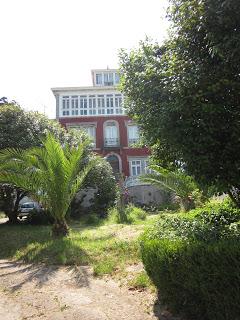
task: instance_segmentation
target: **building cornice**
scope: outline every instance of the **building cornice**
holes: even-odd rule
[[[93,91],[98,92],[115,91],[120,92],[118,88],[119,87],[113,86],[88,86],[86,87],[57,87],[51,88],[52,91],[54,95],[59,94],[65,92],[82,92],[84,91],[95,92]]]

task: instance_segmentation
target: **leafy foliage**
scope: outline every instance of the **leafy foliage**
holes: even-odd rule
[[[175,311],[179,313],[184,313],[189,319],[214,320],[225,320],[238,319],[240,312],[238,301],[240,297],[239,289],[240,283],[239,274],[240,270],[239,265],[240,249],[239,245],[240,235],[240,211],[227,200],[222,203],[214,203],[191,211],[187,214],[175,215],[163,215],[157,222],[154,227],[148,229],[142,237],[141,242],[142,259],[147,273],[159,290],[161,299]]]
[[[162,45],[148,41],[141,42],[138,49],[132,51],[128,54],[125,50],[120,53],[123,92],[128,100],[128,113],[138,121],[147,141],[154,147],[155,155],[160,165],[166,168],[174,168],[185,165],[185,170],[204,186],[215,186],[218,192],[227,192],[232,193],[234,199],[240,204],[239,198],[240,142],[240,110],[239,106],[240,96],[240,58],[239,54],[240,44],[240,23],[239,16],[240,10],[239,1],[235,0],[222,1],[218,0],[171,0],[168,17],[173,22],[169,39]]]
[[[79,147],[70,147],[67,143],[63,148],[58,140],[54,139],[53,135],[48,134],[41,147],[30,148],[26,150],[18,149],[6,149],[0,152],[0,166],[1,170],[0,177],[0,181],[12,184],[24,190],[30,194],[32,198],[41,203],[43,207],[49,211],[55,222],[53,229],[56,233],[62,234],[67,234],[67,227],[65,221],[65,216],[72,200],[82,184],[88,173],[96,162],[95,158],[86,159],[84,155],[86,143],[79,144]]]
[[[36,112],[27,112],[14,102],[8,103],[7,98],[1,99],[0,112],[0,150],[7,148],[18,148],[25,149],[37,146],[41,146],[42,140],[48,132],[51,132],[56,138],[60,140],[62,144],[68,143],[73,146],[80,144],[78,143],[87,139],[84,133],[77,134],[76,132],[68,132],[63,128],[56,121],[50,120],[46,117]],[[0,184],[0,209],[6,213],[11,223],[17,223],[18,208],[19,202],[27,193],[21,189],[14,186],[10,186],[9,184]]]
[[[88,175],[84,183],[84,187],[90,187],[96,189],[95,196],[93,200],[93,203],[91,207],[92,211],[102,215],[106,214],[106,210],[110,207],[114,205],[117,195],[117,187],[115,178],[113,174],[111,165],[106,161],[104,159],[100,159],[96,166],[94,166]]]
[[[131,204],[128,204],[124,209],[124,215],[123,215],[119,212],[119,208],[117,206],[113,207],[108,210],[108,220],[113,223],[126,223],[130,224],[135,223],[139,221],[144,220],[146,219],[147,215],[146,211],[141,208],[135,206]]]
[[[189,242],[196,241],[202,241],[209,242],[219,240],[219,239],[235,237],[240,239],[240,211],[227,201],[222,202],[224,203],[210,203],[201,208],[190,211],[187,215],[163,215],[156,223],[148,235],[151,239],[168,239],[172,240],[180,238]]]
[[[172,192],[178,196],[181,200],[182,208],[187,211],[191,209],[195,206],[195,200],[196,198],[200,199],[201,195],[196,183],[193,178],[187,175],[181,170],[173,171],[168,170],[156,165],[149,166],[152,169],[150,173],[144,174],[139,178],[144,181],[152,184],[160,188],[160,189],[164,189]]]
[[[148,274],[153,282],[159,290],[161,301],[169,306],[171,310],[179,313],[183,313],[188,319],[205,320],[227,320],[238,319],[240,312],[238,300],[240,299],[239,288],[240,284],[239,275],[240,269],[239,265],[240,247],[236,240],[232,239],[212,242],[207,245],[202,242],[193,242],[190,244],[182,240],[178,239],[174,241],[168,239],[154,240],[146,240],[144,239],[141,246],[142,258],[145,268]]]

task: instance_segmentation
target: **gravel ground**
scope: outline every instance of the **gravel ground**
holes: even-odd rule
[[[120,287],[118,283],[108,278],[99,279],[92,276],[91,268],[85,266],[75,267],[48,267],[41,265],[28,265],[6,260],[0,260],[0,320],[25,320],[29,319],[33,320],[38,319],[61,320],[65,319],[72,320],[105,320],[109,319],[114,320],[119,320],[123,319],[130,320],[153,320],[158,319],[152,312],[153,308],[145,302],[150,301],[154,302],[154,298],[145,292],[132,291],[124,287]],[[163,315],[160,319],[167,319]]]

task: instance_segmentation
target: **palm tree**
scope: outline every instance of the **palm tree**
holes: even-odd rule
[[[41,203],[44,208],[48,210],[50,214],[54,219],[53,230],[53,234],[57,236],[63,236],[68,234],[69,230],[65,218],[68,209],[72,200],[81,187],[86,176],[98,159],[93,156],[86,160],[85,152],[88,142],[82,143],[72,149],[69,145],[61,146],[60,142],[49,133],[43,142],[42,147],[31,148],[26,150],[16,149],[6,149],[0,152],[0,182],[9,183],[26,191],[32,198]]]
[[[154,185],[158,187],[172,192],[180,198],[182,208],[186,211],[195,207],[194,201],[194,197],[199,191],[197,186],[195,182],[192,177],[187,175],[182,171],[170,171],[159,166],[155,165],[151,165],[149,168],[151,169],[151,172],[143,175],[139,178],[143,181]]]

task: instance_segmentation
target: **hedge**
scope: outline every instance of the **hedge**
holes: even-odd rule
[[[214,242],[208,243],[197,241],[190,242],[183,239],[151,239],[145,234],[142,239],[141,246],[142,259],[148,274],[158,289],[162,302],[168,305],[171,309],[177,313],[183,314],[190,319],[198,320],[240,320],[240,246],[238,240],[230,239],[222,239]]]

